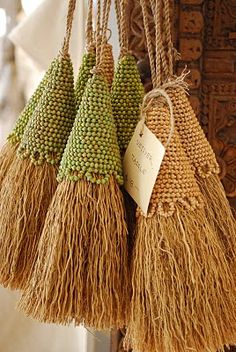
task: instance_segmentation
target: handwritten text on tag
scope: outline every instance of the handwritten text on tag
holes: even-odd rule
[[[141,209],[145,215],[147,215],[148,207],[155,182],[161,166],[161,164],[165,154],[165,148],[161,143],[143,122],[139,122],[136,128],[133,136],[129,144],[125,154],[123,164],[124,174],[125,188]]]

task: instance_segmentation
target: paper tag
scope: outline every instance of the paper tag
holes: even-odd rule
[[[137,126],[125,154],[123,163],[124,175],[124,184],[125,188],[141,209],[146,216],[151,196],[160,167],[165,154],[165,148],[152,132],[140,121]]]

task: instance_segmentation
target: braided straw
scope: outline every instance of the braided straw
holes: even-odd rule
[[[88,11],[86,27],[86,46],[87,52],[94,52],[95,46],[94,39],[93,22],[93,0],[88,0]]]
[[[121,29],[121,15],[120,6],[120,2],[119,0],[115,0],[115,8],[117,20],[118,35],[119,39],[120,47],[121,47],[122,38]]]
[[[111,4],[111,0],[104,0],[103,5],[102,17],[102,21],[101,36],[99,32],[100,31],[98,26],[97,29],[97,55],[96,66],[92,73],[96,73],[103,72],[102,62],[105,54],[106,50],[107,39],[106,34],[108,26],[109,17]]]
[[[69,54],[69,45],[71,36],[73,19],[74,17],[74,13],[76,5],[76,0],[71,0],[69,1],[67,17],[66,29],[66,33],[63,44],[61,52],[62,56],[66,58]]]
[[[174,48],[173,44],[171,31],[170,14],[170,5],[169,0],[162,0],[163,2],[163,16],[164,22],[163,20],[164,26],[164,33],[168,50],[167,52],[169,68],[169,75],[172,76],[174,72],[174,62],[173,58]]]
[[[140,0],[140,4],[142,9],[143,16],[143,20],[146,37],[146,40],[149,57],[151,73],[152,82],[154,87],[156,87],[157,86],[156,81],[156,76],[155,61],[153,49],[152,40],[149,26],[148,13],[147,8],[147,4],[146,0]]]

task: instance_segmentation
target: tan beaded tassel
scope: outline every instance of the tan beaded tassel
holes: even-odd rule
[[[173,78],[173,50],[168,53],[169,78],[165,85],[168,93],[172,100],[175,117],[176,128],[178,129],[183,147],[192,163],[195,173],[196,178],[204,199],[206,211],[213,227],[221,239],[225,249],[231,269],[234,273],[236,280],[236,221],[233,215],[226,197],[224,189],[219,177],[219,167],[214,153],[207,139],[190,104],[185,91],[181,86],[181,78]],[[169,48],[173,48],[171,37],[169,9],[169,0],[164,0],[164,14],[166,26],[166,35]]]
[[[62,51],[53,64],[53,68],[46,87],[35,110],[26,127],[17,152],[17,156],[13,161],[3,182],[0,194],[0,210],[1,214],[0,221],[0,281],[3,285],[13,289],[22,288],[26,285],[34,265],[37,254],[37,248],[49,204],[57,186],[56,175],[59,163],[76,115],[72,64],[68,54],[70,35],[75,1],[71,0],[69,6],[67,32]]]
[[[147,126],[166,147],[166,153],[154,187],[149,208],[148,217],[144,217],[139,209],[137,213],[137,220],[134,249],[132,260],[132,287],[131,314],[126,338],[126,342],[132,346],[135,351],[164,352],[174,351],[179,352],[195,351],[202,352],[224,351],[224,346],[236,342],[235,289],[231,273],[220,237],[209,221],[204,201],[188,157],[183,148],[177,129],[172,130],[175,114],[170,114],[173,107],[171,100],[165,90],[157,88],[162,83],[157,70],[162,62],[160,47],[160,38],[156,38],[158,48],[156,62],[153,58],[152,46],[148,46],[152,71],[154,90],[145,97],[144,107],[143,111]],[[146,1],[141,0],[146,34],[150,34],[148,27]],[[156,15],[161,13],[159,0],[151,2]],[[160,22],[156,20],[156,34],[160,33]]]
[[[88,84],[61,162],[58,176],[59,184],[48,212],[39,248],[39,256],[31,282],[23,294],[19,306],[27,314],[41,321],[68,324],[72,322],[89,326],[99,329],[124,326],[126,317],[126,304],[129,299],[128,288],[127,251],[127,233],[122,194],[118,185],[122,183],[122,170],[114,120],[112,113],[111,100],[108,84],[101,70],[100,61],[98,61],[95,71]],[[111,1],[107,1],[106,8],[106,24],[108,17]],[[103,53],[103,41],[101,51],[101,62]]]

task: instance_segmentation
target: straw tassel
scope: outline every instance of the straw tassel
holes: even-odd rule
[[[132,283],[133,291],[131,303],[131,313],[126,340],[126,344],[131,345],[135,351],[164,352],[172,351],[183,352],[192,350],[200,352],[211,351],[224,351],[224,345],[234,344],[236,340],[235,331],[235,288],[221,242],[208,220],[208,215],[205,211],[202,195],[194,177],[194,173],[183,149],[177,132],[175,131],[166,152],[153,192],[147,219],[138,211],[132,267]],[[170,116],[167,105],[159,98],[154,98],[146,110],[146,123],[150,130],[165,144],[170,132]]]
[[[122,174],[120,156],[116,136],[116,131],[112,111],[108,84],[104,78],[98,74],[94,74],[93,78],[88,82],[87,87],[63,156],[58,175],[59,184],[48,212],[39,249],[39,256],[32,279],[21,299],[19,307],[27,314],[41,321],[65,324],[72,322],[78,324],[83,323],[88,326],[100,329],[123,326],[126,318],[126,305],[129,298],[128,289],[127,254],[127,231],[123,206],[123,199],[119,186],[122,182]]]
[[[60,160],[75,117],[75,106],[72,63],[69,58],[59,57],[55,62],[47,87],[44,91],[39,103],[27,125],[17,152],[18,156],[14,159],[3,182],[0,194],[0,209],[1,213],[0,222],[0,282],[5,286],[13,289],[18,288],[23,288],[30,276],[37,254],[37,247],[43,226],[47,210],[57,185],[56,178],[57,166]]]
[[[49,68],[45,74],[39,85],[28,102],[18,118],[15,126],[13,130],[8,137],[6,143],[0,152],[0,188],[2,183],[2,182],[8,171],[11,164],[16,157],[16,152],[25,130],[27,124],[37,106],[45,88],[46,88],[47,82],[54,65],[53,61]]]
[[[219,174],[219,167],[214,153],[211,146],[207,140],[187,97],[184,89],[177,87],[172,88],[170,87],[168,91],[173,103],[176,125],[180,134],[182,144],[191,161],[195,171],[195,176],[203,196],[208,217],[211,221],[213,226],[221,239],[225,247],[225,251],[232,269],[235,273],[236,263],[236,222],[231,210],[218,174]]]

